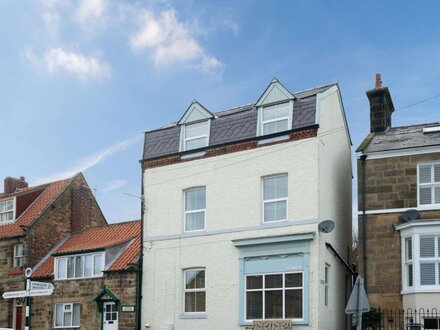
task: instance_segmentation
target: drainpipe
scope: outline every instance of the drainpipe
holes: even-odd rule
[[[364,286],[367,293],[367,247],[366,238],[367,240],[366,233],[366,161],[367,155],[360,155],[361,162],[362,180],[362,242],[363,268],[364,282]]]
[[[136,330],[142,330],[142,316],[141,318],[142,312],[142,291],[143,269],[143,259],[144,251],[143,247],[144,225],[144,210],[145,206],[144,191],[144,174],[143,163],[141,160],[141,248],[140,253],[139,264],[137,273],[136,304]]]

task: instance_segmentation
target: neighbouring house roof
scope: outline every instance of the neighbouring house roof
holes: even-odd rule
[[[137,263],[140,254],[141,242],[140,236],[141,232],[141,224],[140,220],[136,220],[92,228],[71,236],[45,259],[38,268],[35,269],[32,275],[33,278],[42,278],[52,276],[54,271],[54,258],[58,255],[74,254],[99,250],[103,250],[123,243],[128,243],[127,247],[122,252],[114,261],[106,271],[114,271],[127,270],[131,264]]]
[[[256,137],[257,127],[257,109],[254,103],[214,113],[215,118],[211,120],[211,126],[209,146],[214,146],[248,139]],[[180,135],[180,127],[177,123],[173,123],[159,129],[146,132],[145,136],[143,158],[145,160],[164,156],[174,154],[179,152]],[[316,124],[316,95],[325,91],[338,84],[335,83],[326,85],[294,93],[293,92],[294,99],[293,118],[292,129],[298,129]]]
[[[436,126],[440,126],[440,123],[432,123],[428,124],[424,124],[398,127],[391,128],[382,133],[372,133],[367,137],[357,150],[359,152],[368,153],[403,149],[423,147],[434,146],[440,145],[440,132],[424,132],[424,128]]]
[[[0,194],[0,199],[17,196],[39,190],[44,189],[42,192],[13,223],[0,225],[0,239],[7,238],[17,237],[25,235],[25,231],[23,227],[27,227],[33,224],[44,212],[61,194],[74,180],[76,176],[68,179],[53,182],[42,185],[19,189],[15,192],[10,194]]]

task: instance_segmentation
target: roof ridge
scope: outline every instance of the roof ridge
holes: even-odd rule
[[[291,92],[295,97],[295,94],[298,94],[310,91],[315,89],[319,89],[332,86],[337,85],[340,83],[338,82],[335,82],[326,84],[318,86],[317,86],[310,88],[294,92],[293,91]]]
[[[440,122],[432,122],[430,123],[417,124],[411,125],[405,125],[393,127],[390,127],[390,130],[395,129],[403,128],[418,127],[430,125],[440,125]]]
[[[72,234],[72,237],[77,236],[89,231],[102,229],[106,228],[111,227],[126,225],[132,225],[136,223],[137,222],[141,222],[140,218],[139,220],[133,220],[107,224],[101,225],[95,227],[91,227],[80,232],[75,234]]]

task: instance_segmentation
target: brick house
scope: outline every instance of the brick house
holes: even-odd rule
[[[381,85],[380,75],[377,75],[375,88],[366,93],[370,103],[370,119],[371,131],[357,150],[359,154],[358,163],[358,178],[360,271],[365,277],[366,289],[371,307],[393,308],[406,310],[423,308],[427,310],[440,307],[440,220],[440,152],[440,123],[436,123],[397,127],[392,127],[391,121],[394,110],[393,102],[388,88]],[[438,325],[432,329],[439,329],[438,319],[429,321]]]
[[[4,180],[4,192],[0,194],[0,296],[6,291],[15,291],[24,290],[25,279],[22,270],[28,267],[32,268],[68,234],[74,232],[78,232],[87,228],[107,223],[89,188],[83,175],[80,173],[68,179],[30,187],[23,177],[19,179],[8,177]],[[11,327],[15,329],[22,329],[24,325],[25,312],[23,299],[17,299],[5,300],[0,297],[0,327]]]
[[[55,288],[52,296],[32,297],[31,326],[35,329],[66,328],[116,330],[134,330],[136,326],[136,298],[138,266],[140,251],[140,221],[132,221],[91,228],[71,236],[64,240],[41,260],[32,274],[32,280],[51,282]]]

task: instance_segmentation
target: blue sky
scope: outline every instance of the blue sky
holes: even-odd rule
[[[440,98],[398,111],[406,105],[440,94],[440,23],[438,16],[440,5],[439,1],[210,1],[190,1],[46,0],[19,1],[3,0],[0,4],[0,108],[1,174],[5,176],[25,176],[31,184],[68,176],[78,171],[83,171],[91,187],[96,189],[97,198],[109,222],[140,218],[139,200],[125,194],[140,195],[140,162],[142,150],[142,132],[178,120],[193,98],[197,99],[213,112],[256,101],[274,75],[289,89],[296,91],[332,82],[339,82],[355,149],[369,131],[369,109],[365,91],[373,87],[375,72],[381,72],[385,86],[389,86],[396,109],[393,118],[393,126],[440,121]]]

